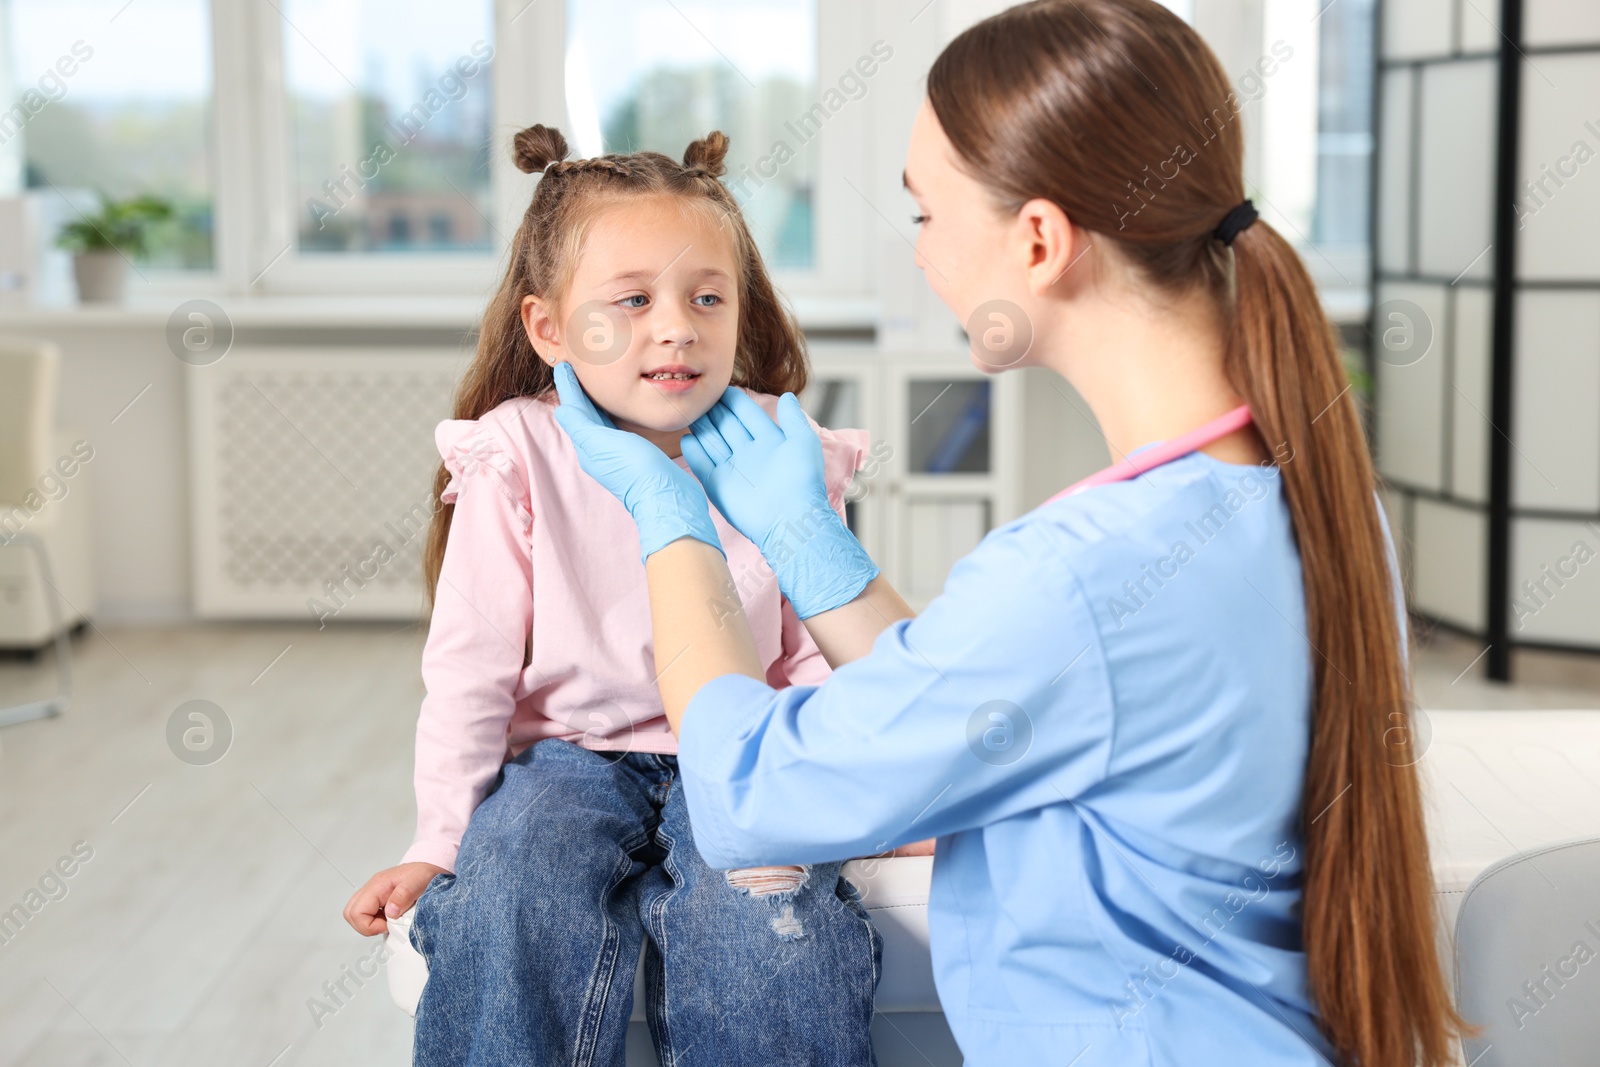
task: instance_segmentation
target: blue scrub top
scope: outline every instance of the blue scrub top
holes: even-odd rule
[[[1333,1061],[1308,998],[1300,916],[1304,850],[1298,827],[1309,734],[1312,670],[1300,560],[1277,467],[1223,462],[1198,451],[1126,481],[1102,485],[1042,506],[992,531],[951,570],[944,590],[918,617],[889,625],[865,657],[838,668],[823,685],[774,689],[745,675],[720,675],[694,695],[681,725],[679,765],[698,850],[713,868],[834,861],[936,836],[929,914],[932,961],[942,1007],[969,1066],[1306,1065]]]

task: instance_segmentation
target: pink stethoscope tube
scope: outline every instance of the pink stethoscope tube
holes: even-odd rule
[[[1128,457],[1080,480],[1050,497],[1046,504],[1097,485],[1128,479],[1183,456],[1248,425],[1254,420],[1246,403],[1194,429],[1132,457]]]

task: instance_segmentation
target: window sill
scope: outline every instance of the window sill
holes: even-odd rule
[[[222,297],[214,300],[236,329],[412,329],[469,332],[476,328],[485,302],[482,297],[368,296],[313,297],[287,296]],[[0,306],[0,331],[63,330],[111,330],[162,326],[184,302],[176,298],[135,297],[118,304]],[[879,301],[870,298],[796,297],[789,301],[804,331],[824,336],[870,335],[877,329],[880,312]],[[1362,325],[1367,318],[1370,296],[1365,289],[1324,289],[1321,300],[1330,318],[1338,325]]]
[[[476,328],[485,305],[484,297],[366,296],[314,297],[282,296],[220,297],[213,300],[234,328],[297,329],[414,329],[470,332]],[[132,297],[119,304],[65,305],[29,305],[0,308],[0,330],[112,330],[163,326],[185,302],[177,298]],[[800,325],[808,332],[831,333],[871,332],[875,329],[879,313],[877,300],[852,298],[796,297],[790,301]]]

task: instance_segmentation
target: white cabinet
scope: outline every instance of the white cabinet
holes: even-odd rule
[[[990,374],[975,366],[965,350],[926,353],[886,352],[867,345],[811,344],[813,376],[801,403],[823,425],[864,428],[872,435],[868,458],[848,496],[850,525],[896,589],[918,610],[941,591],[951,566],[977,545],[988,531],[1043,501],[1049,494],[1106,463],[1106,450],[1084,402],[1059,375],[1035,367]]]

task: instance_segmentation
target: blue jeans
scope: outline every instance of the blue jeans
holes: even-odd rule
[[[436,875],[415,906],[411,942],[429,963],[429,977],[416,1011],[415,1066],[622,1067],[638,953],[646,951],[646,1015],[658,1057],[665,1067],[876,1067],[869,1034],[883,945],[852,885],[840,876],[842,861],[809,865],[799,873],[764,869],[765,882],[708,867],[694,845],[674,755],[596,752],[559,739],[546,739],[509,761],[464,832],[455,872]]]

